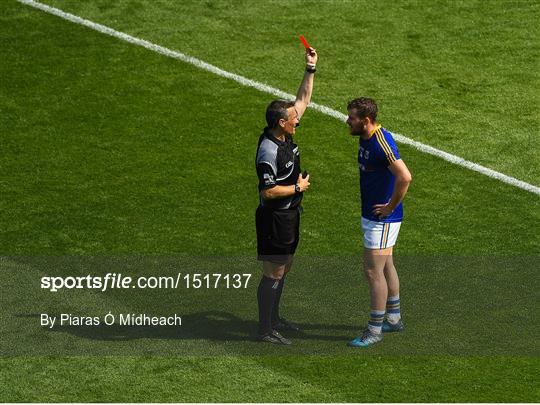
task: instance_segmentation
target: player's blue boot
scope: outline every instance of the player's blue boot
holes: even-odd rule
[[[389,320],[384,320],[382,327],[382,332],[386,333],[393,332],[399,332],[404,331],[405,327],[401,319],[400,319],[397,323],[393,324],[387,321]]]
[[[383,333],[377,334],[373,333],[368,329],[366,329],[361,336],[359,336],[352,340],[346,344],[350,347],[367,347],[378,342],[382,341],[383,337]]]

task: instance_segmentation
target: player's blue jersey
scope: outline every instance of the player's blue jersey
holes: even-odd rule
[[[380,219],[372,214],[374,204],[384,204],[390,201],[394,189],[395,177],[387,167],[400,158],[397,146],[391,134],[379,125],[367,140],[360,139],[359,145],[358,160],[360,172],[360,188],[361,194],[362,216],[369,220],[381,222],[402,222],[403,214],[402,202],[398,205],[390,216]]]

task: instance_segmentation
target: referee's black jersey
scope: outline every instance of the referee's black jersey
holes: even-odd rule
[[[256,156],[256,168],[259,181],[259,191],[273,187],[277,185],[292,185],[296,184],[298,177],[301,172],[300,165],[300,158],[298,147],[293,141],[291,135],[285,135],[285,141],[281,141],[276,138],[266,128],[259,139]],[[260,205],[266,207],[276,209],[293,209],[299,206],[301,202],[303,193],[297,193],[291,196],[279,199],[265,200],[260,196]]]

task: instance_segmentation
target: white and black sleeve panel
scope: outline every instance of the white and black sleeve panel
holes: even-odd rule
[[[264,162],[257,165],[257,173],[259,180],[259,190],[271,188],[276,185],[276,175],[273,169],[270,164]]]

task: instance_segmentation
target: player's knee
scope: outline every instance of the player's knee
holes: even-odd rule
[[[367,267],[369,268],[364,268],[364,273],[366,277],[370,282],[373,281],[378,281],[382,278],[384,278],[384,276],[381,272],[376,270],[376,269]]]
[[[387,264],[389,263],[385,264],[384,271],[388,273],[391,272],[396,272],[396,269],[394,265],[392,264]]]

